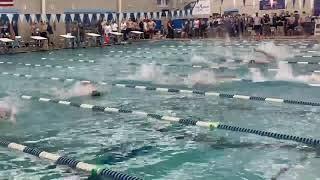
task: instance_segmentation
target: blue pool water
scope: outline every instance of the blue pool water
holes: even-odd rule
[[[184,89],[194,89],[244,95],[270,97],[320,102],[319,87],[312,87],[307,84],[318,82],[308,80],[313,70],[320,70],[320,65],[279,65],[274,62],[268,65],[256,65],[258,73],[251,74],[247,64],[227,62],[224,59],[264,59],[263,54],[253,53],[253,48],[264,48],[276,55],[278,59],[283,60],[320,62],[320,58],[293,57],[312,53],[302,52],[309,49],[319,51],[319,47],[315,45],[306,46],[300,42],[289,41],[277,46],[269,42],[265,45],[256,45],[250,42],[231,42],[234,46],[230,47],[220,46],[226,42],[214,41],[166,41],[136,43],[125,46],[116,46],[105,48],[78,49],[8,55],[1,55],[0,65],[1,97],[8,99],[15,104],[18,110],[16,123],[0,122],[1,139],[11,141],[38,148],[89,163],[103,165],[111,169],[146,179],[197,179],[206,180],[269,179],[273,177],[280,179],[317,179],[320,175],[317,167],[320,163],[318,149],[289,141],[283,141],[247,134],[172,124],[150,118],[142,118],[138,116],[127,114],[102,113],[60,105],[19,99],[20,94],[59,99],[62,93],[72,89],[75,83],[48,80],[49,77],[83,79],[97,82],[122,83]],[[232,99],[223,99],[207,96],[150,91],[144,91],[137,89],[98,85],[98,89],[105,94],[100,98],[82,97],[67,97],[74,102],[136,110],[164,115],[198,119],[204,121],[218,121],[225,124],[287,134],[320,139],[318,128],[320,124],[319,108],[307,106]],[[0,147],[0,179],[76,179],[88,177],[88,174],[60,166],[55,167],[49,162]],[[250,79],[258,78],[257,82],[227,80],[221,82],[220,76],[234,76],[235,78]],[[210,67],[224,66],[237,68],[220,70],[192,68],[191,64]],[[33,75],[32,79],[1,74],[4,72]],[[280,68],[280,73],[267,70]],[[39,67],[30,66],[25,64],[41,65]],[[44,65],[61,66],[53,68]],[[288,170],[280,173],[284,169]]]

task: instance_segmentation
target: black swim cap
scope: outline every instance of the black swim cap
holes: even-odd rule
[[[97,91],[92,91],[91,96],[96,97],[101,96],[103,94],[101,92]]]

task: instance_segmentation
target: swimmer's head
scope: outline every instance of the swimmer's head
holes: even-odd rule
[[[93,97],[97,97],[102,96],[102,93],[98,91],[92,91],[91,96]]]

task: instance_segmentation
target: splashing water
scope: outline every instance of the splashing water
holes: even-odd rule
[[[294,78],[291,66],[289,64],[281,62],[278,62],[278,69],[277,73],[275,77],[275,80],[290,81],[294,81],[295,78]]]
[[[191,58],[191,63],[194,64],[199,64],[203,63],[206,64],[210,64],[210,63],[207,58],[206,58],[202,56],[197,55],[193,55]]]
[[[294,54],[290,51],[289,47],[285,46],[277,46],[272,42],[268,42],[264,43],[261,43],[256,49],[259,51],[264,52],[269,55],[275,58],[275,60],[279,61],[280,60],[284,60],[289,58],[293,58],[294,56]]]
[[[66,90],[62,89],[64,90],[52,89],[56,92],[53,93],[59,98],[64,98],[62,99],[73,97],[88,96],[92,94],[92,92],[97,90],[95,86],[93,84],[89,83],[80,82],[76,82],[71,88],[72,89]]]
[[[212,85],[217,83],[217,80],[215,74],[211,71],[203,70],[198,72],[197,72],[190,75],[184,80],[184,83],[190,87],[198,84],[205,85]]]
[[[294,76],[293,73],[292,68],[289,64],[285,63],[278,62],[278,69],[277,73],[275,77],[275,80],[290,81],[294,82],[311,83],[315,83],[320,82],[320,74],[316,73],[312,73],[311,75],[302,75]]]
[[[250,68],[249,71],[250,69],[251,80],[254,82],[262,82],[266,81],[266,79],[258,68]]]
[[[174,76],[170,74],[166,74],[164,68],[156,65],[157,64],[142,64],[138,71],[133,75],[129,75],[128,79],[146,81],[150,81],[163,84],[175,84],[182,80],[178,76]]]
[[[16,120],[16,116],[18,112],[18,107],[13,101],[11,97],[4,97],[0,102],[0,120],[10,120],[11,122],[15,122]]]

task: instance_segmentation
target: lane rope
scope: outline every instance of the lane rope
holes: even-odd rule
[[[53,65],[47,64],[43,65],[39,64],[21,63],[22,62],[16,63],[14,63],[10,61],[6,62],[0,61],[0,65],[4,64],[11,65],[19,65],[29,67],[43,67],[50,68],[65,69],[84,69],[82,68],[77,68],[73,66],[69,66]],[[93,69],[96,70],[98,70],[98,68]]]
[[[273,97],[251,96],[234,94],[222,93],[211,91],[192,90],[188,89],[166,88],[157,87],[153,85],[154,86],[146,86],[130,84],[120,83],[111,83],[100,81],[102,82],[97,82],[89,80],[84,80],[72,78],[45,77],[47,78],[42,79],[45,79],[64,82],[65,81],[70,82],[79,81],[93,83],[101,85],[109,85],[121,88],[129,88],[142,90],[149,91],[155,91],[162,92],[188,94],[192,94],[206,96],[212,96],[222,98],[234,99],[238,99],[252,101],[268,102],[275,103],[279,103],[299,105],[316,106],[320,106],[320,102],[315,102],[296,100],[279,98]],[[17,77],[30,78],[35,78],[34,76],[26,74],[10,73],[6,72],[2,72],[0,75],[9,75]],[[310,86],[320,86],[320,84],[310,84]],[[43,77],[38,77],[41,78]]]
[[[76,62],[89,63],[95,63],[95,61],[93,60],[84,60],[80,59],[80,60],[69,59],[64,61]],[[42,58],[40,59],[42,60],[55,61],[54,59],[49,59],[44,57]]]
[[[235,126],[221,124],[220,122],[211,122],[201,121],[193,119],[188,119],[170,116],[165,116],[158,114],[149,113],[141,111],[136,111],[128,109],[120,109],[116,108],[99,106],[95,105],[87,104],[82,104],[68,101],[64,100],[59,100],[46,98],[36,97],[26,95],[22,95],[21,98],[27,100],[37,101],[41,102],[52,103],[63,105],[80,108],[87,109],[98,112],[105,112],[123,114],[131,114],[138,115],[144,117],[148,117],[153,118],[158,120],[169,121],[167,122],[177,123],[188,126],[194,126],[203,127],[211,129],[218,129],[230,131],[239,132],[250,134],[254,134],[260,136],[268,137],[280,140],[284,140],[293,141],[309,145],[320,145],[320,140],[315,139],[289,135],[279,133],[275,133],[271,132],[246,128]]]
[[[103,176],[106,177],[111,178],[115,180],[142,180],[142,179],[119,172],[114,171],[100,166],[90,164],[79,161],[68,157],[50,153],[39,149],[26,146],[12,142],[5,141],[0,139],[0,146],[8,148],[12,150],[16,150],[27,154],[35,156],[41,159],[49,160],[55,162],[55,164],[60,165],[65,165],[71,168],[80,170],[91,173],[93,175]]]

